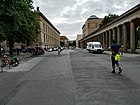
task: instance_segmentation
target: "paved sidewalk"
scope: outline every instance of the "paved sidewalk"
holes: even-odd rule
[[[140,58],[140,54],[127,53],[122,53],[124,54],[120,56],[129,57],[138,57],[139,56]],[[104,53],[112,55],[111,54],[113,53],[110,51],[104,51]]]
[[[19,65],[17,67],[13,67],[11,66],[9,70],[9,66],[4,67],[3,70],[3,71],[10,72],[14,72],[25,71],[29,71],[31,69],[43,59],[45,58],[43,57],[40,56],[32,58],[30,60],[24,61],[20,61]]]

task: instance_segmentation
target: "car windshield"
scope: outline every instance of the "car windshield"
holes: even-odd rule
[[[95,44],[94,47],[97,48],[101,48],[101,44]]]

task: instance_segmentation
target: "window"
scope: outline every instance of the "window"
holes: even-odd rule
[[[44,35],[44,43],[45,41],[45,33]]]
[[[45,31],[45,24],[43,22],[43,31]]]
[[[89,44],[89,48],[90,47],[93,45]]]
[[[48,35],[46,35],[46,40],[48,40],[48,37],[47,39]]]
[[[94,47],[97,48],[101,48],[101,45],[99,44],[95,44]]]
[[[46,33],[47,31],[47,24],[46,26]]]

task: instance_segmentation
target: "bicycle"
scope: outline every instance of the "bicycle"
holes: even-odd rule
[[[6,67],[4,66],[9,65],[9,69],[11,65],[14,67],[18,66],[19,62],[19,58],[17,57],[9,57],[6,55],[5,54],[1,60],[1,67]]]

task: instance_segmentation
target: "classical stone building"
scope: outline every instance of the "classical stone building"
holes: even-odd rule
[[[103,45],[106,50],[108,50],[108,49],[111,44],[113,39],[115,40],[125,48],[123,50],[127,52],[133,52],[140,53],[140,35],[137,30],[140,26],[140,4],[139,4],[137,5],[131,9],[127,11],[123,14],[118,17],[118,18],[104,26],[103,27],[96,30],[86,36],[79,41],[79,44],[85,48],[86,47],[86,43],[90,41],[100,41]]]
[[[89,17],[86,21],[82,28],[83,37],[84,37],[88,35],[99,28],[100,23],[101,25],[102,18],[98,18],[97,16],[93,15]]]
[[[38,36],[36,43],[37,43],[44,48],[56,47],[60,46],[60,33],[48,19],[39,11],[39,8],[37,8],[37,11],[40,24],[40,34]]]

